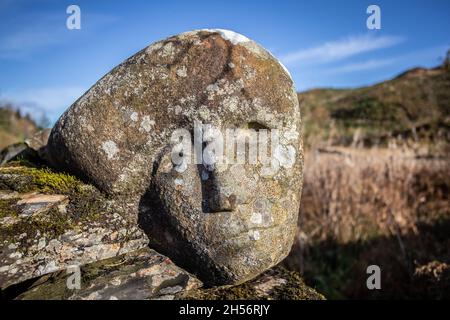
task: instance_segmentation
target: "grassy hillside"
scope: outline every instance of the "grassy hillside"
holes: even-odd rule
[[[27,138],[33,135],[38,129],[37,124],[28,116],[23,116],[17,111],[6,105],[0,105],[0,150],[9,145],[18,142],[22,141]]]
[[[446,143],[450,141],[449,131],[450,127],[450,68],[446,62],[442,66],[432,69],[416,68],[408,71],[391,80],[371,86],[354,89],[316,89],[298,94],[302,108],[305,126],[305,142],[308,147],[319,147],[324,145],[367,146],[379,145],[384,146],[389,143],[402,141],[408,143],[419,142],[427,144]]]

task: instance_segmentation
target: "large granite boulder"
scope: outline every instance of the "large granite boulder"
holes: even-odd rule
[[[251,279],[281,261],[289,253],[294,237],[298,213],[302,182],[303,155],[299,104],[292,79],[283,65],[261,46],[241,35],[225,30],[200,30],[181,34],[155,43],[137,53],[115,68],[101,79],[66,111],[55,125],[50,136],[47,152],[52,165],[90,182],[115,199],[123,199],[128,205],[127,216],[130,221],[137,221],[149,237],[151,246],[172,259],[179,265],[196,274],[208,284],[236,284]],[[217,142],[226,136],[227,157],[223,157]],[[234,155],[236,141],[243,141],[245,146]],[[263,148],[265,141],[271,143],[268,149]]]

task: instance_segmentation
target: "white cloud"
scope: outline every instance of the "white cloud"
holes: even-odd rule
[[[375,60],[370,60],[362,62],[347,64],[337,67],[329,69],[328,69],[327,73],[334,74],[347,73],[370,70],[389,65],[393,64],[396,60],[397,59],[373,59]]]
[[[393,46],[398,44],[403,41],[403,38],[394,36],[382,36],[376,37],[369,34],[368,35],[348,37],[340,40],[327,42],[321,45],[304,49],[284,55],[280,59],[286,64],[292,66],[298,64],[321,64],[340,60],[359,54]]]
[[[392,65],[395,63],[397,67],[408,68],[413,67],[414,64],[423,65],[415,61],[427,61],[435,59],[432,64],[436,64],[440,62],[438,58],[443,56],[448,49],[447,45],[440,45],[442,46],[437,46],[414,51],[384,59],[374,59],[361,62],[351,63],[335,67],[323,69],[325,74],[337,74],[348,73],[371,70]]]

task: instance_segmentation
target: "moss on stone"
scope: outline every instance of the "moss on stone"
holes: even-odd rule
[[[68,174],[55,172],[48,168],[16,166],[0,168],[0,174],[11,176],[15,176],[15,178],[7,177],[13,180],[23,180],[31,182],[25,186],[19,183],[15,185],[6,181],[0,177],[0,190],[2,181],[9,185],[9,190],[23,193],[28,192],[36,192],[48,194],[58,194],[67,195],[70,200],[70,207],[75,211],[82,211],[92,213],[92,211],[98,209],[101,203],[101,199],[105,198],[104,194],[94,187],[83,183],[75,177]]]
[[[52,238],[56,238],[58,236],[63,234],[66,230],[71,229],[75,226],[72,219],[65,214],[61,213],[57,208],[51,208],[46,214],[44,219],[34,219],[34,229],[44,232]]]
[[[6,190],[5,189],[24,193],[36,191],[34,192],[66,194],[78,189],[82,183],[79,180],[72,176],[64,173],[57,173],[48,168],[40,168],[28,166],[17,166],[13,164],[13,166],[4,167],[0,168],[0,189]],[[25,181],[28,183],[20,183]]]
[[[38,166],[37,164],[33,163],[29,160],[24,158],[18,158],[17,160],[9,161],[7,163],[7,167],[22,167],[37,168]]]
[[[72,228],[75,226],[72,219],[66,215],[62,213],[56,208],[52,208],[40,217],[30,217],[19,219],[19,221],[13,224],[6,226],[0,226],[0,241],[7,241],[11,243],[19,241],[20,242],[19,249],[22,253],[26,253],[27,249],[30,246],[25,243],[29,239],[35,239],[38,232],[43,235],[51,239],[55,238],[63,234],[67,230]],[[27,237],[18,238],[16,237],[25,233]]]
[[[27,167],[14,165],[0,168],[0,189],[11,191],[16,191],[21,193],[34,192],[49,194],[56,194],[67,195],[69,198],[68,212],[78,219],[99,217],[104,209],[105,197],[99,190],[92,186],[83,183],[75,177],[67,174],[54,172],[50,168]]]
[[[55,238],[72,229],[76,228],[80,222],[93,222],[98,221],[102,218],[105,211],[107,202],[104,195],[94,187],[83,183],[74,177],[63,173],[56,173],[47,168],[16,166],[0,167],[0,189],[22,193],[35,192],[49,194],[59,194],[66,195],[69,200],[65,210],[62,210],[55,205],[48,209],[44,213],[21,218],[14,224],[0,226],[0,240],[5,240],[12,241],[14,237],[26,232],[28,239],[34,237],[39,232],[51,238]],[[0,218],[8,216],[18,216],[22,207],[16,204],[19,198],[14,199],[0,200]]]
[[[17,216],[17,210],[15,209],[15,205],[18,200],[17,198],[12,198],[14,199],[0,199],[0,218],[3,218],[9,216]]]
[[[8,240],[10,243],[14,237],[26,232],[27,236],[24,240],[36,237],[37,232],[51,239],[56,238],[65,233],[66,231],[76,229],[80,222],[95,222],[102,218],[103,209],[100,205],[101,201],[99,198],[94,202],[90,203],[83,197],[76,198],[70,205],[69,203],[67,212],[62,212],[56,207],[51,208],[43,214],[41,214],[20,219],[18,222],[7,226],[0,226],[0,241]],[[17,216],[17,212],[14,211],[11,206],[5,205],[5,210],[0,211],[10,216]],[[26,248],[25,243],[22,247]],[[81,210],[84,208],[86,211]]]
[[[66,271],[62,270],[57,272],[41,276],[32,283],[31,283],[26,292],[22,294],[17,297],[17,293],[9,297],[5,294],[6,298],[12,299],[27,300],[44,300],[67,299],[75,292],[72,290],[67,288],[67,282],[66,284],[67,275]]]
[[[68,194],[69,198],[68,212],[78,221],[94,220],[96,221],[102,217],[104,212],[106,209],[106,199],[104,195],[99,191],[95,188],[89,185],[80,185],[74,190]]]
[[[80,183],[77,179],[72,176],[66,174],[58,173],[54,173],[48,170],[44,169],[36,169],[33,175],[33,181],[38,189],[43,192],[50,192],[67,193],[72,191],[79,187]]]
[[[285,284],[275,288],[272,293],[271,298],[277,300],[321,300],[326,298],[321,294],[306,285],[303,280],[299,273],[293,271],[289,271],[280,267],[276,270],[281,273],[283,278],[287,280]]]
[[[325,297],[306,285],[298,273],[289,271],[279,266],[267,271],[255,279],[236,286],[226,286],[207,289],[197,289],[186,292],[181,299],[194,300],[256,300],[254,299],[263,300],[323,300]],[[261,292],[255,288],[264,277],[270,277],[273,279],[284,279],[283,283],[273,287],[266,292]]]
[[[187,292],[182,298],[188,300],[249,300],[258,298],[256,292],[248,283],[245,283],[240,285],[228,287],[224,287],[205,289],[195,289]]]

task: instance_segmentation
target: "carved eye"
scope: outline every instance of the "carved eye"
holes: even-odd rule
[[[247,124],[247,128],[250,129],[257,131],[262,130],[269,130],[269,128],[265,125],[259,122],[250,122]]]

